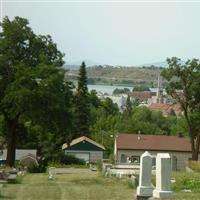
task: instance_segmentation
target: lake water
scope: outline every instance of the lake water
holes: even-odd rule
[[[96,90],[98,92],[106,93],[110,95],[112,95],[113,92],[116,88],[121,89],[128,88],[131,92],[133,88],[134,87],[122,86],[117,86],[113,85],[115,86],[105,85],[88,85],[88,87],[89,91],[94,90]],[[150,88],[150,90],[154,92],[155,91],[156,93],[157,89],[157,88]]]

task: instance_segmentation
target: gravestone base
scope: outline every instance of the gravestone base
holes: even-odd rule
[[[137,196],[142,197],[148,197],[148,198],[152,196],[153,190],[153,188],[152,187],[138,186],[137,189]]]
[[[136,195],[134,196],[134,200],[150,200],[151,197],[144,196],[140,196]]]
[[[172,196],[172,191],[164,191],[154,190],[153,192],[153,196],[154,198],[158,198],[159,200],[159,198],[164,199],[170,199]]]

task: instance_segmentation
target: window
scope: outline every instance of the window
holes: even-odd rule
[[[122,154],[121,157],[121,163],[126,163],[127,161],[127,156],[124,154]]]
[[[131,163],[135,163],[136,164],[140,163],[140,156],[131,156],[130,159]]]

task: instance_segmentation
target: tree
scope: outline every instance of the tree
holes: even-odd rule
[[[82,62],[82,63],[79,70],[78,85],[78,86],[75,97],[75,107],[76,125],[75,123],[76,129],[76,137],[79,136],[85,135],[88,136],[90,135],[89,127],[90,123],[90,114],[89,95],[87,85],[87,79],[86,66],[84,62]]]
[[[71,95],[70,87],[67,81],[64,81],[64,71],[59,67],[63,65],[63,54],[58,50],[56,45],[49,36],[36,35],[28,25],[28,20],[16,16],[12,22],[6,16],[1,24],[2,30],[0,34],[0,113],[3,117],[4,121],[4,127],[6,135],[7,147],[7,155],[6,164],[10,166],[14,166],[15,156],[16,142],[19,136],[20,132],[19,133],[20,126],[24,126],[28,122],[32,123],[33,125],[38,124],[46,129],[51,129],[60,133],[68,130],[64,129],[71,124],[70,119],[70,112],[67,106],[70,106],[69,96]],[[65,116],[69,117],[67,123],[63,120]],[[60,126],[63,128],[58,128]]]
[[[150,91],[149,87],[141,85],[137,85],[139,86],[135,86],[132,91],[134,92],[135,91]]]
[[[133,109],[132,107],[132,103],[130,99],[130,96],[128,95],[126,103],[126,107],[123,113],[125,118],[127,118],[131,117]]]
[[[116,88],[115,90],[114,88],[113,95],[122,94],[128,94],[130,92],[129,88],[126,88],[122,89]]]
[[[111,99],[108,97],[106,97],[102,104],[102,111],[103,111],[102,113],[104,116],[113,115],[113,116],[118,114],[119,113],[119,109],[117,104],[115,103],[113,103],[112,99]]]
[[[188,134],[190,138],[191,147],[192,153],[192,160],[198,160],[198,156],[200,143],[200,97],[199,89],[200,81],[200,65],[199,60],[195,59],[189,60],[184,63],[179,59],[175,57],[167,60],[169,68],[163,70],[162,75],[169,83],[167,87],[167,93],[171,95],[180,105],[183,111],[184,117],[187,124]]]
[[[91,90],[91,92],[89,94],[89,101],[92,107],[93,105],[96,109],[97,108],[102,104],[100,99],[98,98],[96,90]]]

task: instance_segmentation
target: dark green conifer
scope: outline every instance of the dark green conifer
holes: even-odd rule
[[[89,128],[90,122],[90,112],[89,99],[89,95],[87,85],[87,79],[86,66],[84,62],[82,62],[82,63],[79,70],[78,86],[77,91],[75,97],[75,108],[76,122],[75,126],[76,132],[76,137],[79,136],[84,136],[82,135],[89,136],[90,134]]]

